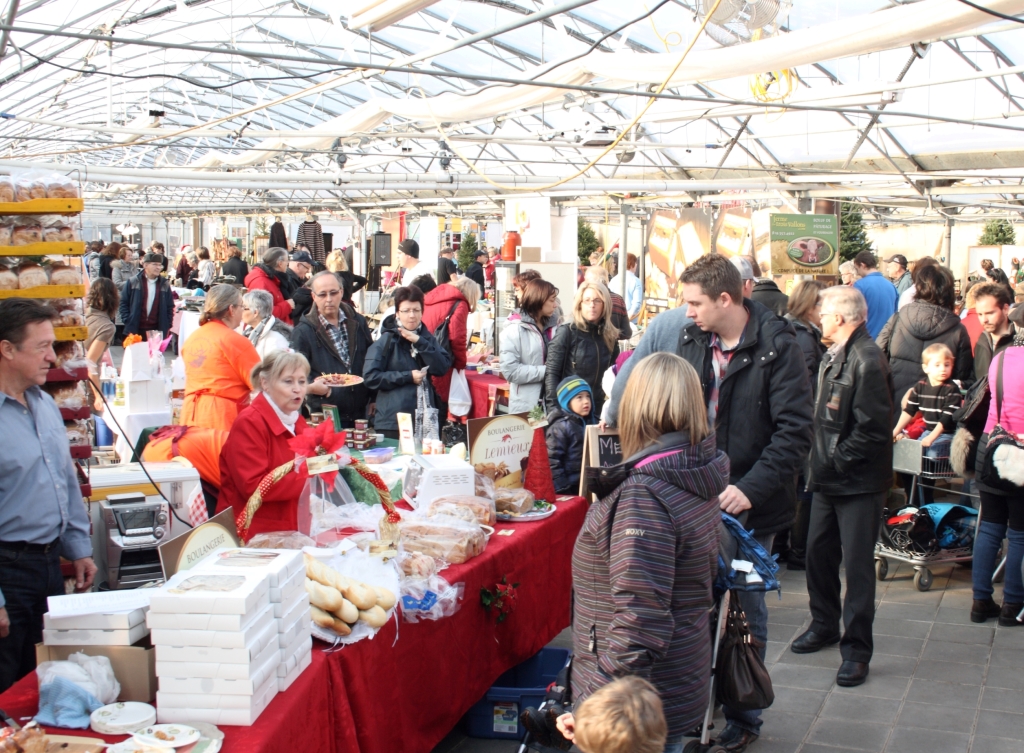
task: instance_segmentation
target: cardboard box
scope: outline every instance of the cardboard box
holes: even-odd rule
[[[282,621],[278,622],[282,627],[279,636],[279,646],[285,649],[293,644],[301,634],[310,632],[311,619],[309,614],[300,612],[297,618],[287,625]]]
[[[271,621],[263,624],[245,647],[229,648],[207,646],[155,644],[157,660],[163,662],[209,662],[235,664],[252,664],[269,646],[279,647],[277,622]]]
[[[278,679],[275,675],[265,679],[262,685],[252,695],[232,694],[203,694],[199,696],[191,693],[178,693],[162,691],[158,691],[155,704],[160,708],[188,708],[199,705],[207,708],[252,710],[265,697],[271,686],[277,691]]]
[[[251,726],[273,699],[277,692],[277,683],[266,683],[267,690],[263,692],[263,696],[253,696],[253,701],[249,709],[182,708],[172,708],[158,707],[157,712],[158,723],[174,723],[189,724],[195,722],[204,722],[217,725]],[[195,701],[202,701],[200,697]]]
[[[274,617],[280,619],[290,612],[298,603],[304,599],[308,605],[308,595],[304,586],[301,591],[296,593],[289,601],[281,602],[271,602]]]
[[[305,571],[303,551],[295,550],[245,549],[222,549],[211,554],[193,567],[191,572],[229,572],[233,573],[262,572],[268,575],[270,588],[280,588],[282,582],[289,582],[296,573]]]
[[[267,658],[263,665],[253,672],[251,678],[239,679],[159,676],[158,680],[160,690],[173,693],[247,695],[252,696],[271,677],[277,678],[280,656],[276,654],[267,654]],[[176,667],[180,665],[169,663],[160,666]]]
[[[175,614],[149,612],[146,617],[146,621],[151,630],[156,629],[183,630],[202,630],[236,632],[245,630],[258,618],[265,614],[261,609],[246,615]]]
[[[306,574],[304,569],[291,574],[286,580],[281,581],[280,587],[271,586],[269,589],[269,598],[272,603],[277,602],[290,602],[294,597],[295,593],[300,592],[305,593],[305,586]]]
[[[311,620],[310,607],[308,593],[303,589],[301,596],[287,612],[278,619],[279,632],[286,632],[298,619],[303,618],[308,621]],[[283,645],[288,645],[288,642],[283,642]]]
[[[105,630],[87,629],[43,629],[43,643],[49,646],[76,646],[87,645],[96,646],[100,645],[111,646],[131,646],[149,634],[149,629],[143,622],[128,629],[109,629]]]
[[[128,630],[146,622],[147,607],[127,613],[113,614],[95,614],[56,618],[52,617],[48,613],[44,614],[44,628],[55,630]]]
[[[270,623],[276,622],[272,616],[271,607],[269,603],[244,629],[237,631],[187,630],[157,628],[152,630],[151,641],[155,646],[184,646],[230,648],[245,648],[254,644]]]
[[[297,664],[283,677],[278,676],[278,688],[279,692],[285,692],[311,663],[311,652],[307,652],[300,657]]]
[[[173,661],[156,659],[155,669],[157,677],[229,679],[245,680],[255,677],[272,656],[280,662],[280,648],[272,643],[266,649],[250,663],[229,663],[217,661]]]
[[[109,659],[116,678],[120,684],[121,690],[118,700],[151,703],[155,697],[157,689],[155,666],[155,651],[145,639],[137,646],[47,646],[41,643],[36,645],[36,654],[37,664],[48,661],[64,661],[73,653],[81,652],[91,656],[104,656]],[[275,656],[279,665],[280,656],[279,649]]]
[[[311,626],[306,626],[293,640],[287,647],[282,647],[279,649],[280,659],[283,664],[296,660],[305,651],[311,650],[312,645]]]
[[[268,602],[269,577],[266,572],[232,572],[223,574],[187,570],[176,574],[166,583],[154,591],[150,598],[150,612],[176,613],[231,614],[247,615],[255,611],[260,611]]]

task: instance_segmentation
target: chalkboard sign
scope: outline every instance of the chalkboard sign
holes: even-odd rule
[[[614,429],[606,429],[602,431],[598,426],[587,426],[585,434],[583,456],[583,463],[580,480],[580,496],[588,498],[588,491],[586,477],[586,468],[591,467],[608,467],[616,465],[622,462],[622,451],[618,431]]]

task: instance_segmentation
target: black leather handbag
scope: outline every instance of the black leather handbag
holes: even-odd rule
[[[738,592],[732,591],[729,600],[729,609],[724,636],[720,642],[715,671],[716,701],[739,711],[750,711],[769,708],[775,700],[771,679],[759,652],[765,645],[751,634],[748,621],[738,601]]]

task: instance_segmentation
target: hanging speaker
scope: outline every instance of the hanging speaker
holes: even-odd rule
[[[371,256],[373,264],[377,266],[391,266],[391,234],[385,233],[376,233],[371,236],[370,241],[372,251]]]

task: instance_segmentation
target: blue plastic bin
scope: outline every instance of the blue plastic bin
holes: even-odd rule
[[[490,739],[521,740],[525,735],[526,730],[519,722],[519,713],[528,706],[539,707],[543,701],[549,686],[569,660],[571,652],[565,649],[545,648],[537,654],[501,675],[485,696],[472,707],[462,719],[463,728],[468,737]]]
[[[100,447],[113,445],[113,433],[100,415],[93,415],[95,427],[95,440],[96,446]]]

